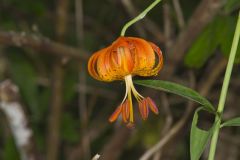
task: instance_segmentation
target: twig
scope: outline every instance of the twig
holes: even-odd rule
[[[49,121],[48,128],[49,134],[47,138],[47,143],[48,147],[46,160],[57,160],[59,155],[60,137],[60,124],[62,115],[63,101],[63,91],[64,75],[64,71],[61,59],[56,59],[53,65],[52,89],[52,101],[50,113],[49,117]],[[56,27],[56,37],[58,41],[63,42],[64,40],[65,35],[67,26],[67,15],[69,0],[59,0],[57,6],[56,12],[57,16]]]
[[[88,133],[86,133],[80,138],[83,139],[86,137],[88,137],[92,140],[94,140],[98,138],[99,136],[100,135],[105,131],[108,124],[106,123],[98,123],[100,122],[98,118],[97,121],[96,119],[94,123],[93,121],[90,129],[89,127]],[[76,146],[71,147],[67,153],[67,158],[68,160],[72,160],[81,159],[82,156],[83,158],[82,143],[81,143]]]
[[[92,95],[97,96],[103,97],[107,99],[112,99],[110,100],[116,99],[118,94],[115,92],[114,91],[103,88],[98,87],[94,86],[89,86],[91,85],[87,86],[79,85],[78,87],[78,91],[80,91],[86,94],[87,93]]]
[[[185,27],[185,23],[181,7],[179,1],[180,0],[173,0],[173,5],[176,13],[178,25],[179,25],[180,29],[183,29]]]
[[[223,0],[202,0],[195,11],[194,12],[190,19],[188,24],[185,29],[181,32],[173,46],[174,46],[171,51],[170,57],[169,57],[174,65],[169,65],[169,68],[165,70],[168,71],[164,75],[165,78],[171,77],[177,68],[178,67],[176,67],[183,58],[184,55],[194,41],[202,31],[206,25],[210,22],[220,9],[223,5]]]
[[[118,93],[110,89],[105,88],[101,87],[94,86],[90,85],[85,86],[78,84],[77,86],[73,88],[73,89],[77,91],[75,92],[79,92],[80,91],[86,93],[84,94],[89,94],[95,96],[99,96],[104,98],[113,100],[117,98],[118,94]],[[44,77],[40,77],[39,79],[38,77],[38,84],[45,87],[49,87],[50,85],[50,81],[49,79]]]
[[[76,25],[76,29],[78,45],[79,47],[83,47],[84,46],[83,42],[84,36],[84,26],[83,17],[84,19],[83,12],[83,1],[81,0],[75,0],[75,5]],[[86,92],[80,90],[79,95],[79,100],[78,98],[79,104],[79,113],[81,125],[81,132],[84,134],[89,135],[85,133],[89,132],[88,131],[88,120],[87,101]],[[91,154],[90,145],[90,140],[89,136],[87,136],[83,139],[81,139],[82,143],[82,147],[81,149],[83,152],[83,159],[90,159]],[[85,73],[86,68],[84,63],[83,62],[79,64],[79,85],[86,86],[86,71]]]
[[[147,150],[145,154],[147,154],[146,157],[143,154],[143,158],[147,158],[145,160],[147,159],[162,148],[163,147],[181,130],[186,123],[194,108],[191,104],[187,104],[192,107],[187,107],[187,108],[181,120],[174,125],[168,132],[164,137],[162,137],[158,143],[148,150]],[[217,60],[215,65],[210,69],[212,70],[207,73],[212,73],[205,76],[204,77],[202,81],[205,83],[200,83],[200,85],[196,88],[198,88],[201,95],[206,96],[219,77],[223,71],[225,67],[226,63],[222,62],[227,60],[223,59],[222,59],[218,61]],[[118,143],[118,139],[115,137],[121,137],[122,135],[122,131],[120,132],[117,130],[111,139],[111,141],[107,144],[105,148],[109,148],[113,145],[112,143],[121,147],[126,143],[128,138],[130,137],[130,133],[129,132],[122,143]],[[107,150],[104,152],[102,152],[105,158],[105,155],[110,153],[114,153],[115,151],[120,152],[122,148],[115,148],[113,146],[111,151]],[[114,156],[110,154],[110,157],[113,159],[119,156],[119,152],[118,154]],[[125,128],[121,128],[121,130],[126,130]],[[111,146],[110,147],[106,147],[109,146]],[[208,77],[207,79],[205,78]]]
[[[202,79],[202,82],[201,80],[198,86],[198,90],[200,91],[201,95],[208,95],[209,89],[215,82],[216,84],[216,77],[220,75],[218,74],[221,74],[226,66],[227,62],[228,61],[224,58],[219,59],[217,58],[215,63],[209,67],[211,70],[207,70],[207,71],[206,75],[203,75],[203,77],[208,77],[207,81],[204,79]],[[210,73],[212,74],[209,74]]]
[[[192,111],[192,107],[193,106],[189,105],[186,110],[184,114],[181,119],[182,120],[180,120],[169,130],[168,134],[167,134],[156,144],[151,148],[144,153],[143,156],[141,156],[140,160],[148,160],[152,155],[158,151],[172,139],[179,131],[182,127],[183,127]]]
[[[165,124],[162,130],[161,134],[163,135],[167,133],[167,132],[170,128],[172,124],[173,120],[172,114],[170,108],[169,101],[166,94],[164,93],[162,94],[161,94],[160,98],[162,102],[162,107],[166,115],[166,119]]]
[[[101,154],[104,159],[105,160],[113,160],[118,159],[119,156],[123,148],[127,142],[126,140],[130,135],[131,131],[127,128],[125,127],[121,128],[117,128],[115,132],[111,138],[108,144],[104,146],[103,151],[102,150]]]
[[[163,95],[162,93],[160,97],[162,104],[163,105],[161,105],[166,115],[165,124],[161,132],[161,136],[165,135],[169,130],[171,127],[173,120],[172,114],[170,108],[169,101],[165,93],[163,93]],[[160,151],[156,152],[153,159],[156,160],[160,160],[162,154],[162,150],[158,150]]]
[[[54,64],[53,69],[52,89],[52,100],[49,117],[48,124],[48,133],[47,142],[48,146],[47,153],[47,160],[57,160],[58,155],[59,151],[60,139],[59,137],[60,121],[62,113],[62,109],[63,105],[62,106],[63,80],[63,69],[61,66],[61,64]],[[57,63],[59,62],[54,62]]]
[[[113,30],[111,30],[105,26],[103,25],[105,24],[98,23],[94,18],[96,17],[92,17],[85,15],[84,18],[84,25],[90,30],[98,37],[102,39],[104,39],[109,42],[110,42],[117,37],[114,36],[116,36]],[[112,0],[111,2],[113,2]]]
[[[41,37],[33,34],[29,35],[24,32],[19,33],[11,31],[12,32],[8,32],[0,31],[0,44],[2,45],[6,45],[20,47],[27,47],[32,48],[36,50],[43,51],[47,53],[53,54],[60,57],[64,57],[75,58],[79,60],[86,60],[90,57],[86,54],[88,52],[81,49],[77,49],[73,47],[68,46],[61,43],[56,42],[44,37]]]
[[[91,159],[93,160],[97,160],[101,157],[99,156],[101,155],[97,154]]]
[[[83,12],[83,4],[82,0],[75,0],[75,13],[76,27],[76,31],[77,35],[76,33],[77,38],[76,36],[78,43],[78,47],[84,46],[83,45],[84,35],[84,26],[83,19],[84,21],[83,17],[84,19]]]
[[[163,146],[173,138],[179,131],[184,125],[187,121],[189,117],[190,116],[193,109],[193,104],[192,102],[188,102],[186,109],[183,116],[182,117],[168,132],[160,141],[151,148],[144,153],[143,156],[140,157],[140,160],[147,160],[155,153],[161,150]],[[193,74],[190,74],[190,81],[191,87],[195,88],[195,77],[194,79]]]
[[[168,3],[165,3],[163,6],[163,11],[164,27],[164,35],[166,40],[165,43],[166,53],[169,53],[169,51],[172,45],[172,39],[171,41],[172,31],[172,27],[170,13],[170,8]]]
[[[33,132],[31,128],[29,127],[29,123],[27,117],[24,112],[23,107],[20,102],[19,97],[20,97],[18,87],[9,80],[5,80],[4,82],[0,83],[0,109],[3,111],[7,118],[14,138],[22,160],[37,160],[41,158],[36,154],[35,142],[33,140]]]
[[[191,114],[193,107],[192,103],[189,103],[187,108],[183,116],[168,132],[158,143],[148,150],[141,156],[140,160],[148,160],[152,155],[158,151],[164,146],[180,131],[187,121],[187,120]],[[204,79],[205,83],[201,83],[204,85],[198,87],[199,89],[200,94],[204,96],[208,96],[207,95],[214,83],[218,78],[224,70],[225,68],[225,67],[220,60],[220,63],[218,63],[217,62],[216,67],[220,69],[216,70],[214,69],[216,68],[212,68],[211,74],[209,74],[208,78],[204,77]],[[208,88],[207,88],[203,86],[207,84]],[[202,89],[203,88],[205,89]]]

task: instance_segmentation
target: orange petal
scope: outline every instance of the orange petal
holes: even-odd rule
[[[153,100],[149,97],[147,97],[146,100],[150,109],[152,109],[150,110],[156,114],[160,113],[159,112],[157,107]]]
[[[105,54],[100,54],[98,58],[97,65],[97,70],[99,74],[99,77],[104,81],[112,81],[111,75],[108,73],[107,65],[108,65],[105,60],[105,58],[107,54],[107,52],[103,53]]]
[[[97,66],[97,60],[99,56],[99,54],[95,54],[91,56],[88,62],[88,71],[90,75],[94,78],[99,80],[99,76],[96,68],[97,68],[96,64]]]
[[[121,68],[125,73],[126,74],[132,73],[130,72],[132,71],[134,64],[134,60],[131,53],[128,42],[128,38],[126,37],[120,37],[113,43],[112,48],[112,60],[114,64],[115,64],[117,68]]]
[[[163,66],[163,58],[161,50],[154,44],[145,40],[140,38],[130,37],[120,37],[115,41],[108,47],[104,48],[93,54],[89,60],[88,65],[88,70],[91,76],[98,80],[105,81],[109,82],[110,81],[123,79],[126,75],[133,74],[131,75],[149,76],[156,75]]]
[[[109,47],[105,48],[104,48],[99,51],[95,52],[90,58],[88,62],[88,70],[91,76],[96,79],[99,80],[105,81],[105,78],[107,78],[103,76],[105,73],[106,67],[105,69],[105,64],[102,60],[102,56],[107,53],[107,52],[109,49]]]
[[[159,47],[158,47],[154,44],[151,42],[146,41],[142,39],[133,37],[128,37],[134,44],[136,49],[135,50],[135,64],[134,68],[133,73],[134,74],[142,76],[149,76],[156,75],[162,67],[163,63],[163,58],[162,53]]]
[[[119,61],[121,61],[122,65],[121,65],[124,70],[130,73],[132,71],[133,67],[133,60],[130,52],[127,46],[120,46],[117,48],[118,52],[117,53],[119,57]]]
[[[152,47],[155,53],[155,56],[157,56],[156,59],[157,57],[156,62],[157,62],[152,69],[152,74],[154,75],[158,73],[161,69],[163,65],[163,56],[161,51],[160,48],[153,43],[151,42],[148,43],[152,46]]]
[[[116,120],[121,112],[122,110],[122,105],[119,105],[117,108],[110,117],[109,120],[109,122],[113,122],[116,121]]]
[[[131,38],[133,45],[134,43],[136,48],[135,53],[135,60],[136,64],[135,65],[134,72],[139,75],[146,75],[145,72],[146,71],[150,70],[154,65],[155,61],[155,58],[154,51],[150,44],[146,41],[142,39],[138,38],[129,37],[130,40]]]

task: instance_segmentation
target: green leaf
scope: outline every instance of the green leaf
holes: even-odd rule
[[[192,100],[204,106],[206,110],[211,111],[209,112],[214,112],[215,110],[211,103],[205,98],[202,96],[197,92],[191,89],[181,85],[171,82],[159,80],[140,80],[136,81],[133,81],[137,84],[142,85],[147,87],[152,88],[159,90],[160,90],[171,93],[176,94],[180,96],[184,97],[190,100]]]
[[[230,52],[233,36],[235,30],[236,16],[218,16],[206,27],[194,43],[187,53],[184,60],[185,65],[189,67],[199,68],[203,66],[209,58],[214,52],[215,49],[220,46],[221,53],[225,56],[228,57]],[[239,46],[236,54],[235,63],[240,63],[240,46]]]
[[[236,126],[240,126],[240,117],[236,117],[236,118],[231,119],[227,121],[222,124],[221,125],[221,129],[223,127]]]
[[[8,56],[10,63],[10,69],[11,77],[20,89],[21,95],[24,101],[26,102],[30,109],[32,113],[34,119],[38,119],[40,115],[38,101],[38,92],[37,77],[37,73],[34,67],[30,62],[28,59],[21,50],[14,49],[10,49],[9,52],[13,53],[12,54],[8,54]]]
[[[216,38],[219,40],[221,52],[225,55],[228,56],[230,51],[233,38],[235,28],[234,25],[235,27],[235,22],[236,22],[235,18],[231,17],[222,17],[221,21],[222,23],[218,26],[217,31],[218,29],[218,33]]]
[[[240,1],[238,0],[227,0],[227,3],[225,4],[224,11],[228,13],[229,13],[239,8],[240,8]]]
[[[4,143],[2,151],[2,155],[1,157],[5,160],[20,160],[20,156],[15,144],[14,139],[13,137],[6,137]]]
[[[216,27],[217,33],[216,37],[218,40],[220,45],[220,49],[222,54],[227,57],[229,57],[230,51],[232,45],[233,37],[235,29],[236,23],[236,17],[233,17],[227,16],[225,17],[221,17],[221,20],[218,21],[222,23],[219,23],[219,24],[217,28]],[[240,63],[240,46],[239,44],[237,51],[235,59],[235,63]]]
[[[73,118],[73,116],[68,113],[64,113],[63,118],[62,116],[61,132],[61,138],[66,141],[70,143],[75,143],[79,141],[79,132],[78,127],[79,127],[78,123],[76,123],[77,120]]]
[[[64,95],[63,94],[64,101],[65,103],[69,103],[76,95],[76,85],[78,82],[78,73],[79,75],[78,71],[75,70],[71,68],[67,68],[66,72],[67,74],[68,75],[64,77],[64,87],[63,85]],[[85,72],[84,74],[86,74]]]
[[[217,21],[214,21],[208,25],[196,40],[193,44],[192,46],[187,53],[184,60],[185,65],[189,66],[187,67],[199,68],[203,66],[209,57],[213,54],[215,49],[217,48],[218,40],[215,36],[216,32],[216,28],[218,25]]]
[[[190,150],[191,160],[199,160],[206,146],[206,145],[213,133],[213,130],[215,125],[208,131],[203,130],[197,127],[198,117],[198,112],[205,109],[202,106],[195,111],[193,119],[191,128],[190,143]]]

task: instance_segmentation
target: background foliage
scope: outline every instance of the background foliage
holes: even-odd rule
[[[28,0],[1,0],[0,7],[0,80],[10,79],[19,87],[22,103],[34,133],[34,139],[37,151],[44,160],[48,156],[50,148],[57,148],[57,159],[88,159],[98,153],[102,155],[102,159],[132,159],[137,159],[157,143],[161,141],[175,126],[179,122],[183,121],[184,125],[167,142],[154,156],[166,160],[185,160],[190,159],[189,150],[190,120],[192,116],[191,111],[184,117],[187,111],[188,102],[180,97],[166,94],[162,92],[147,89],[141,86],[137,86],[143,94],[151,96],[156,102],[160,110],[160,116],[151,115],[147,121],[137,121],[134,129],[129,130],[119,122],[112,124],[108,123],[108,118],[120,102],[124,92],[124,82],[114,82],[108,84],[94,80],[86,73],[86,83],[79,82],[79,74],[84,74],[85,69],[78,64],[86,65],[88,60],[64,55],[52,54],[47,45],[45,49],[39,49],[29,46],[18,45],[16,40],[10,45],[6,43],[2,33],[16,33],[25,36],[31,36],[39,40],[46,38],[50,41],[57,42],[64,46],[69,46],[79,49],[78,55],[86,54],[90,55],[95,51],[110,44],[119,36],[123,25],[135,15],[145,8],[151,2],[140,0],[127,1],[123,0],[83,0],[83,20],[84,36],[80,46],[78,40],[75,14],[76,8],[74,1],[67,1],[67,10],[66,29],[63,37],[59,36],[56,9],[64,0],[55,1],[41,0],[36,1]],[[213,0],[180,0],[179,2],[183,16],[183,26],[179,23],[181,17],[175,7],[175,0],[163,1],[163,2],[151,11],[143,21],[137,23],[127,31],[126,36],[138,36],[158,44],[164,53],[165,65],[159,76],[151,78],[156,79],[167,79],[194,88],[216,105],[218,99],[227,57],[229,53],[235,27],[237,14],[240,7],[240,0],[217,1],[213,3],[221,4],[217,10],[208,14],[203,10],[202,14],[210,15],[208,20],[202,19],[201,23],[202,28],[194,30],[188,30],[189,24],[194,23],[195,10],[203,4],[211,4]],[[216,160],[236,160],[240,158],[239,152],[239,128],[227,128],[221,133]],[[239,106],[240,86],[239,66],[240,60],[240,48],[238,48],[235,67],[229,93],[224,120],[240,114]],[[1,112],[0,147],[0,159],[8,160],[19,159],[19,153],[7,121]],[[60,135],[58,139],[59,143],[49,143],[49,135],[53,132],[49,128],[50,119],[55,118],[53,113],[54,99],[57,94],[61,103],[59,107],[60,117],[59,128],[55,131]],[[85,94],[87,103],[87,123],[82,119],[79,107],[79,92]],[[208,128],[212,121],[213,117],[207,114],[199,117],[201,127]],[[60,61],[63,75],[57,78],[55,67]],[[60,97],[52,87],[62,80]],[[87,136],[89,146],[83,143]],[[189,36],[185,39],[180,37],[184,34]],[[207,154],[203,154],[203,160]],[[142,79],[140,76],[135,79]],[[176,48],[180,44],[180,48]]]

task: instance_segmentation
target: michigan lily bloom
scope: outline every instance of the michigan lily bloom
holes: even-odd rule
[[[134,124],[134,116],[132,100],[132,94],[136,98],[141,116],[143,120],[147,119],[149,112],[149,108],[153,113],[158,114],[158,109],[155,104],[153,100],[149,97],[144,97],[138,93],[133,84],[132,77],[136,75],[143,76],[150,76],[157,75],[163,65],[163,58],[162,53],[159,47],[152,43],[140,38],[130,37],[120,37],[115,41],[111,45],[96,52],[91,56],[88,62],[88,70],[91,76],[98,80],[102,81],[109,82],[117,80],[125,80],[126,90],[125,95],[121,103],[110,117],[108,121],[113,122],[121,115],[124,123],[130,124]]]

